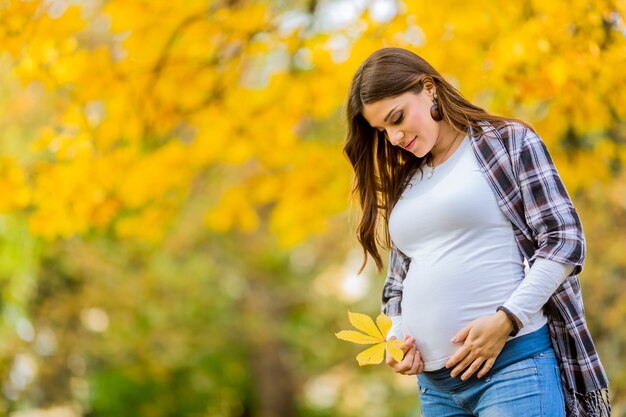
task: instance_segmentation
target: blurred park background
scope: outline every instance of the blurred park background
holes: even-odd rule
[[[343,109],[352,73],[371,52],[383,46],[406,47],[425,57],[472,101],[497,114],[519,117],[533,124],[548,145],[582,218],[588,242],[587,262],[581,277],[589,325],[610,378],[614,415],[626,415],[626,105],[626,1],[356,0],[58,0],[36,1],[0,0],[0,414],[16,417],[141,416],[248,417],[419,416],[416,381],[381,366],[359,368],[354,358],[360,347],[335,339],[334,332],[348,327],[347,309],[377,315],[384,276],[370,266],[357,277],[362,255],[355,236],[359,205],[350,195],[352,172],[342,152],[344,130]]]

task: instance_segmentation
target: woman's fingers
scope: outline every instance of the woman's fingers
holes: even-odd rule
[[[466,358],[469,352],[469,348],[464,344],[459,348],[453,356],[449,358],[445,365],[446,368],[456,368],[460,362]]]
[[[464,355],[463,359],[455,366],[454,367],[450,373],[451,377],[455,377],[457,376],[472,364],[475,359],[470,353]]]
[[[412,347],[415,347],[415,340],[414,338],[409,336],[405,336],[403,343],[399,346],[402,351],[406,354]],[[394,340],[396,339],[395,336],[392,336],[391,339]]]
[[[451,374],[452,377],[455,377],[462,372],[464,373],[461,377],[462,380],[467,380],[475,373],[480,369],[477,375],[478,378],[480,378],[487,374],[490,370],[495,362],[495,358],[489,358],[485,359],[481,357],[477,357],[479,358],[474,359],[471,365],[463,367],[466,362],[464,361],[455,368]],[[457,367],[459,369],[457,372]]]
[[[414,347],[409,349],[409,350],[405,355],[402,361],[400,361],[395,367],[394,365],[394,370],[398,373],[404,373],[408,371],[412,366],[413,361],[415,356],[416,349]]]
[[[484,359],[480,358],[477,358],[463,374],[461,378],[462,380],[466,380],[470,378],[480,367],[484,362]]]
[[[396,372],[405,375],[415,375],[422,372],[424,367],[424,363],[420,353],[416,348],[412,348],[407,354],[402,362],[395,368]]]
[[[411,367],[405,374],[408,375],[414,375],[419,372],[418,371],[420,367],[421,363],[422,365],[423,363],[420,352],[416,349],[414,355],[413,354],[413,359]]]
[[[477,376],[479,378],[480,378],[487,374],[490,370],[495,362],[495,358],[490,358],[485,361],[483,366]]]
[[[447,361],[445,366],[449,369],[452,369],[450,376],[455,377],[463,373],[463,378],[467,378],[473,374],[485,364],[484,372],[481,372],[480,376],[486,374],[491,368],[495,359],[500,353],[508,337],[508,332],[502,330],[502,326],[500,323],[501,315],[492,314],[480,317],[470,322],[453,340],[455,342],[460,342],[459,338],[465,336],[463,344],[451,358]]]
[[[417,371],[418,374],[422,372],[423,372],[425,366],[424,363],[423,359],[420,359],[420,363]]]
[[[398,367],[406,367],[406,363],[411,363],[407,361],[407,354],[413,346],[415,348],[415,339],[409,336],[406,336],[404,341],[399,347],[402,351],[404,353],[404,357],[402,361],[398,362],[389,355],[387,355],[386,359],[386,363],[390,366],[397,372]],[[391,340],[396,340],[395,336],[391,336]]]
[[[421,355],[415,344],[415,338],[406,335],[404,342],[400,345],[400,349],[404,352],[404,358],[399,362],[394,360],[391,355],[387,355],[386,362],[395,372],[405,375],[414,375],[423,371],[424,365]],[[395,340],[395,337],[390,338]]]

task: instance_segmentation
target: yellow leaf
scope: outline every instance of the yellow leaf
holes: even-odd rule
[[[361,352],[356,358],[360,366],[368,365],[373,364],[378,364],[382,362],[384,356],[385,348],[385,343],[381,342]]]
[[[353,313],[349,311],[348,313],[351,324],[356,328],[377,339],[382,342],[385,339],[370,317],[364,314],[360,313]]]
[[[401,342],[397,340],[391,340],[387,342],[386,343],[387,351],[393,358],[395,361],[399,362],[403,359],[404,355],[404,353],[400,348]]]
[[[335,334],[337,338],[351,342],[359,344],[373,344],[381,342],[379,339],[362,333],[357,331],[349,330],[344,330]]]
[[[380,363],[384,357],[385,351],[397,361],[401,361],[404,355],[400,347],[402,343],[397,340],[386,341],[385,338],[392,325],[391,319],[382,312],[376,319],[376,323],[367,315],[360,313],[355,313],[348,311],[350,323],[356,328],[362,332],[351,330],[344,330],[335,334],[337,338],[359,344],[376,344],[362,352],[356,358],[360,366]]]
[[[382,333],[383,339],[386,339],[388,333],[391,328],[392,324],[392,322],[390,318],[383,313],[381,313],[376,319],[376,323],[381,333]]]

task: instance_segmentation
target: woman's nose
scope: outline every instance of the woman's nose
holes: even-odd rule
[[[404,136],[404,133],[400,130],[390,130],[392,129],[388,130],[387,134],[392,145],[396,146],[400,143]]]

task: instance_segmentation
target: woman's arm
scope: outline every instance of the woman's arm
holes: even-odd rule
[[[512,160],[521,194],[526,223],[533,232],[537,249],[530,260],[532,266],[525,279],[504,306],[508,308],[519,320],[523,327],[528,321],[528,317],[540,309],[568,276],[577,275],[582,271],[585,255],[585,240],[581,222],[545,144],[537,134],[529,128],[512,129],[513,145]]]
[[[569,265],[546,259],[538,258],[534,263],[518,287],[503,305],[506,308],[515,315],[521,328],[526,325],[532,316],[541,310],[550,297],[562,283],[573,271],[575,265]]]
[[[517,128],[512,134],[517,135],[523,135],[519,149],[513,157],[513,161],[522,198],[523,209],[527,225],[531,229],[536,240],[537,250],[529,261],[531,265],[537,258],[543,258],[569,265],[574,265],[570,275],[576,275],[581,272],[585,256],[585,241],[581,222],[570,198],[544,143],[536,133],[526,127],[521,133]]]

